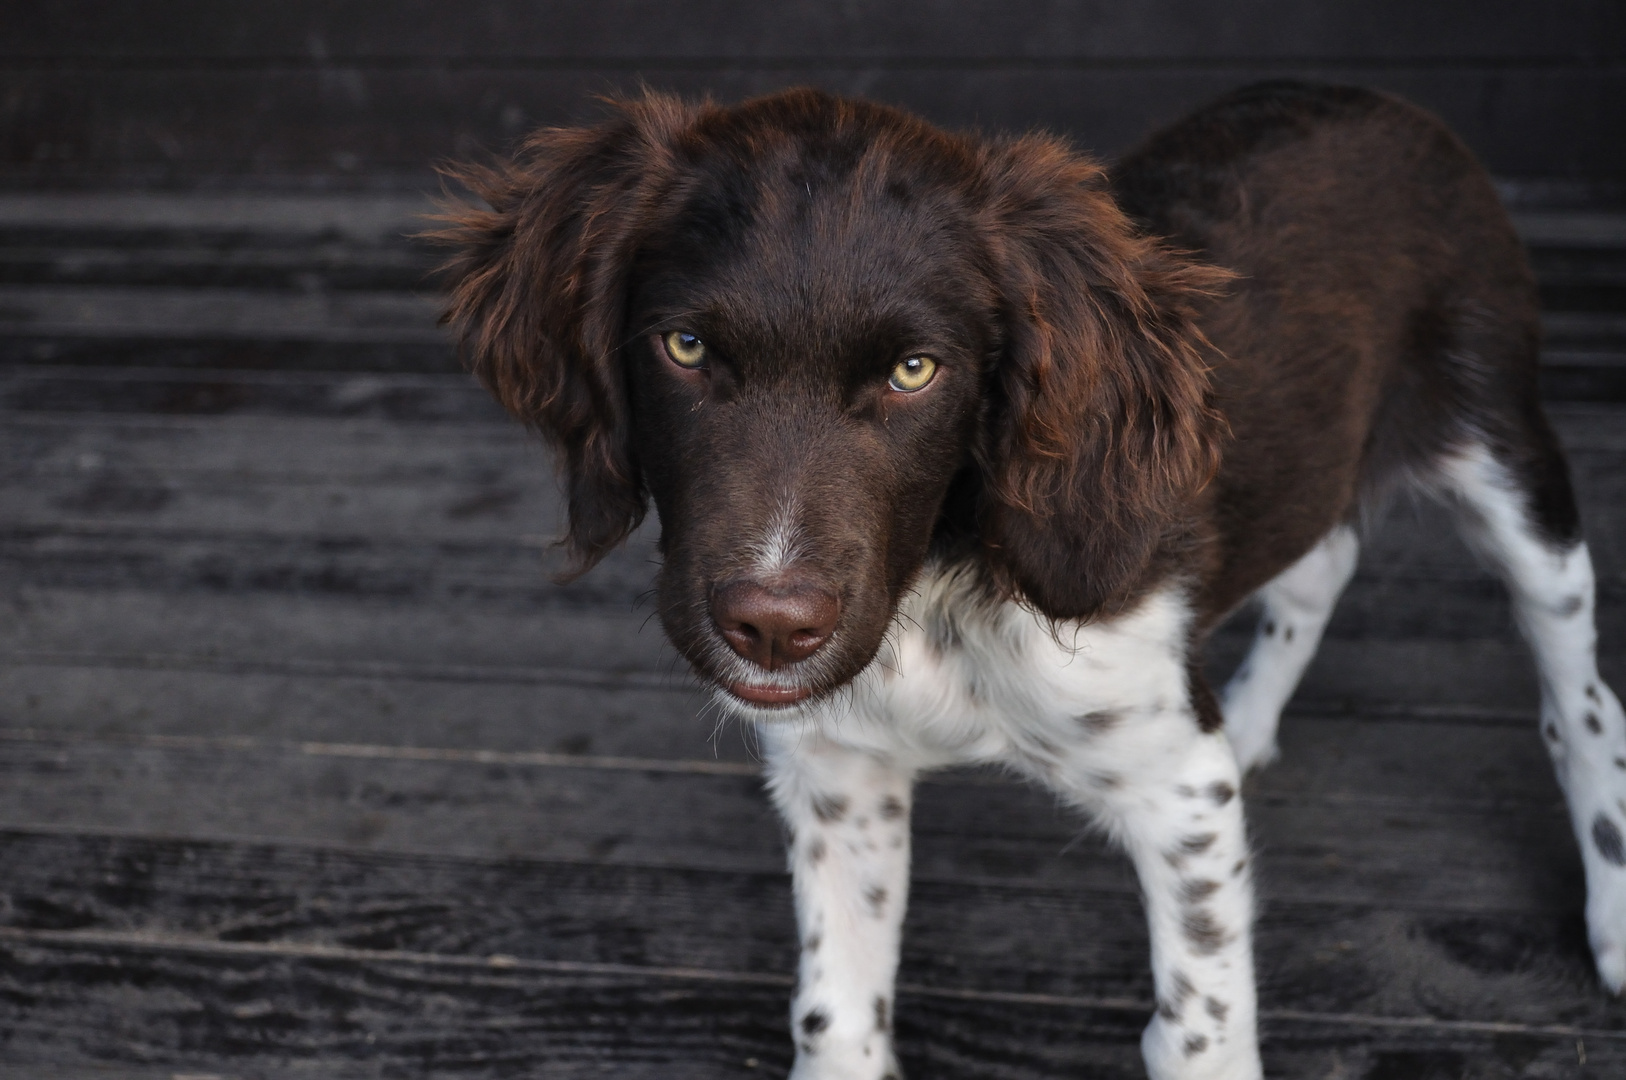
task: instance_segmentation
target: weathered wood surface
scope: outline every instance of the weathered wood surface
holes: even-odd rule
[[[0,1078],[497,1076],[701,1078],[782,1074],[793,938],[782,850],[745,735],[710,712],[648,620],[653,528],[575,585],[549,585],[560,518],[545,454],[459,373],[426,319],[428,254],[403,240],[415,202],[356,198],[0,197],[0,565]],[[1473,565],[1437,510],[1398,504],[1378,528],[1282,734],[1283,759],[1246,785],[1263,899],[1258,941],[1267,1059],[1276,1075],[1384,1078],[1617,1076],[1626,1071],[1626,1009],[1599,993],[1586,952],[1578,858],[1534,724],[1535,684],[1499,587]],[[1048,794],[975,771],[924,783],[897,1029],[912,1076],[1140,1076],[1136,1042],[1151,1002],[1139,905],[1127,866]],[[1571,457],[1599,573],[1604,672],[1626,685],[1626,411],[1617,392],[1626,231],[1614,215],[1523,216],[1553,312],[1549,370],[1581,373],[1551,410]],[[1218,673],[1246,641],[1241,623],[1215,640]]]
[[[1112,153],[1212,96],[1250,80],[1287,76],[1366,84],[1396,91],[1440,113],[1500,174],[1619,182],[1626,160],[1617,127],[1626,91],[1626,21],[1611,0],[1404,3],[1400,0],[1256,0],[1218,5],[1191,0],[1126,3],[995,0],[760,4],[751,2],[543,4],[488,0],[476,4],[259,2],[229,5],[82,0],[17,6],[0,41],[0,181],[38,184],[121,178],[185,183],[246,176],[361,186],[421,179],[434,159],[500,148],[533,127],[589,114],[591,95],[640,85],[731,99],[806,83],[904,105],[944,123],[1024,130],[1039,124],[1068,133],[1099,152]]]

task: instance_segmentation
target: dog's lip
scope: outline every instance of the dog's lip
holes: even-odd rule
[[[812,692],[809,688],[798,686],[756,685],[740,682],[733,682],[726,687],[728,692],[741,700],[760,707],[776,707],[794,704],[812,696]]]

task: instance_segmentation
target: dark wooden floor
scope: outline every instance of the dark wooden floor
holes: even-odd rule
[[[407,197],[1,196],[0,203],[0,1077],[745,1077],[783,1075],[793,934],[780,842],[744,736],[702,709],[640,601],[652,571],[649,533],[575,586],[547,584],[548,541],[560,524],[545,456],[452,367],[423,278],[427,255],[399,238],[419,204]],[[1426,509],[1403,504],[1380,526],[1283,731],[1283,760],[1248,784],[1264,906],[1258,934],[1265,1052],[1272,1076],[1405,1079],[1626,1076],[1626,1006],[1601,994],[1586,954],[1579,861],[1534,723],[1534,679],[1500,593]],[[1135,1076],[1150,996],[1142,915],[1127,866],[1041,793],[970,772],[927,782],[917,811],[918,852],[897,1019],[903,1057],[914,1078]],[[1550,304],[1547,392],[1574,467],[1600,577],[1603,671],[1626,687],[1626,216],[1569,212],[1524,215]],[[1232,629],[1216,643],[1217,668],[1235,658],[1243,637]]]

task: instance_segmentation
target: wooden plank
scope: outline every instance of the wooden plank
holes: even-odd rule
[[[641,639],[610,632],[602,655],[594,655],[587,616],[571,613],[561,621],[585,623],[580,640],[549,640],[554,664],[449,663],[444,659],[354,657],[294,657],[267,645],[257,656],[238,639],[214,654],[44,652],[25,648],[0,654],[0,723],[14,727],[69,732],[207,734],[296,739],[350,739],[387,744],[686,758],[719,756],[725,760],[750,760],[753,742],[738,723],[720,716],[706,694],[693,691],[681,665],[658,663],[666,655],[654,630]],[[1517,644],[1395,642],[1378,645],[1333,641],[1295,700],[1295,714],[1333,721],[1348,716],[1428,724],[1491,723],[1535,731],[1537,696],[1529,659]],[[1603,667],[1615,686],[1626,668],[1615,653]],[[1545,770],[1539,750],[1530,746],[1532,768]],[[517,620],[479,628],[497,635]],[[1216,666],[1222,674],[1235,657],[1227,652]],[[388,643],[384,634],[376,634],[362,644]]]
[[[14,367],[0,370],[0,410],[158,415],[237,415],[367,417],[411,422],[497,420],[503,415],[493,400],[465,374],[374,375],[363,373],[250,371],[190,371],[183,369],[99,369],[87,367]]]
[[[544,858],[755,872],[777,871],[784,863],[777,828],[750,766],[714,761],[571,762],[534,754],[159,737],[97,740],[13,731],[0,740],[0,771],[15,779],[0,790],[0,826],[187,838],[290,842],[436,855]],[[1265,852],[1260,865],[1265,895],[1278,899],[1434,907],[1449,910],[1571,911],[1582,896],[1578,861],[1564,810],[1552,803],[1443,796],[1425,800],[1317,792],[1278,797],[1255,792],[1250,802],[1251,825]],[[1063,885],[1107,891],[1133,891],[1125,863],[1082,835],[1083,822],[1033,787],[945,778],[921,785],[914,863],[921,878]],[[160,791],[186,792],[185,799],[154,799]]]
[[[428,859],[316,849],[19,833],[4,834],[0,854],[7,905],[0,927],[13,934],[77,932],[130,943],[160,937],[204,944],[260,943],[294,949],[349,949],[376,957],[393,951],[477,962],[498,956],[532,964],[608,964],[786,978],[796,967],[796,941],[787,876],[513,860]],[[1502,912],[1464,913],[1278,902],[1266,906],[1256,932],[1263,1008],[1391,1018],[1472,1018],[1480,1022],[1570,1026],[1626,1034],[1626,1021],[1596,985],[1570,916]],[[1133,894],[925,881],[912,887],[900,980],[939,992],[1043,995],[1151,1004],[1142,907]]]
[[[687,679],[645,604],[567,602],[545,587],[539,596],[468,602],[417,603],[292,591],[39,588],[10,583],[11,617],[0,623],[0,653],[8,663],[77,667],[86,678],[100,664],[111,670],[192,672],[201,675],[337,678],[424,683],[569,684],[652,688],[685,685]],[[153,627],[163,627],[163,638],[154,640]]]
[[[651,587],[652,573],[646,547],[622,548],[605,559],[593,574],[565,587],[552,584],[544,557],[551,549],[552,537],[521,538],[508,544],[459,541],[413,543],[352,535],[265,537],[183,531],[167,532],[93,527],[74,531],[26,526],[0,531],[0,564],[5,564],[11,583],[91,589],[128,588],[183,590],[300,593],[395,603],[439,599],[465,603],[479,601],[536,607],[612,604],[624,611]]]
[[[1085,66],[1063,64],[890,67],[860,60],[847,67],[794,62],[763,67],[737,63],[675,67],[654,59],[627,70],[448,66],[317,69],[162,66],[141,71],[52,65],[0,72],[0,119],[13,134],[0,158],[4,174],[29,183],[181,181],[189,177],[253,176],[261,185],[312,174],[357,185],[389,175],[404,183],[431,186],[430,163],[448,156],[466,158],[501,149],[536,126],[592,118],[594,95],[638,85],[730,101],[804,83],[902,106],[948,126],[1022,131],[1037,127],[1065,133],[1093,152],[1110,155],[1234,87],[1265,78],[1290,77],[1366,85],[1395,92],[1439,114],[1497,174],[1512,176],[1612,176],[1626,171],[1626,149],[1613,135],[1620,101],[1626,98],[1626,72],[1614,65],[1512,66],[1487,70],[1468,65],[1355,67],[1333,63]]]
[[[280,290],[206,287],[167,288],[163,287],[0,285],[0,327],[22,329],[36,335],[62,334],[79,337],[138,338],[162,337],[170,339],[243,337],[259,340],[293,339],[342,342],[363,341],[450,345],[449,335],[435,325],[444,302],[437,296],[400,291],[341,291],[292,293]]]
[[[117,286],[205,288],[245,288],[305,291],[422,290],[429,284],[438,258],[410,249],[355,250],[326,247],[292,248],[252,247],[223,251],[217,246],[173,241],[156,250],[115,244],[97,236],[97,243],[7,243],[0,247],[0,286]],[[208,336],[195,327],[179,327],[165,339],[177,344]],[[77,327],[67,326],[50,333],[40,332],[31,336],[50,338],[74,338]],[[89,328],[76,336],[107,344],[107,336]],[[27,327],[12,321],[7,331],[27,333]],[[290,337],[285,333],[268,335],[273,342]],[[136,340],[149,341],[160,334],[147,333]],[[439,337],[430,344],[446,344]]]
[[[543,1066],[549,1076],[599,1075],[612,1063],[616,1076],[748,1077],[787,1067],[789,1038],[784,1032],[784,987],[754,981],[630,973],[564,974],[523,965],[439,964],[433,956],[382,960],[348,954],[300,955],[262,946],[204,947],[178,942],[166,948],[41,934],[2,943],[0,1018],[10,1030],[9,1059],[84,1062],[127,1058],[286,1075],[511,1075]],[[1137,1047],[1144,1010],[1124,1004],[1082,1000],[938,994],[909,989],[899,995],[896,1024],[904,1068],[933,1077],[988,1076],[991,1069],[1012,1080],[1067,1075],[1142,1076]],[[1265,1018],[1266,1061],[1292,1075],[1336,1075],[1355,1067],[1368,1076],[1611,1076],[1626,1064],[1621,1041],[1607,1032],[1457,1022],[1365,1022],[1295,1011]]]
[[[704,695],[686,688],[681,677],[661,670],[634,674],[607,672],[594,665],[528,669],[419,667],[411,663],[320,666],[299,664],[165,663],[165,657],[48,664],[5,656],[0,724],[54,731],[216,735],[518,751],[751,761],[754,742],[734,721],[723,721]]]
[[[291,340],[439,345],[452,350],[452,336],[436,323],[445,305],[444,298],[425,289],[361,290],[271,289],[192,284],[180,285],[0,284],[0,331],[22,332],[35,337],[63,336],[80,339],[140,340],[157,338],[168,340],[243,338],[261,341]],[[1626,316],[1605,312],[1552,312],[1543,317],[1543,339],[1566,355],[1587,353],[1608,354],[1626,339]]]
[[[182,473],[227,474],[253,478],[388,480],[415,474],[479,477],[490,471],[519,468],[527,474],[547,462],[537,443],[508,420],[442,424],[426,434],[423,428],[361,418],[234,417],[142,416],[112,413],[90,419],[81,415],[11,414],[0,428],[0,459],[8,471],[23,468],[67,473],[104,465],[111,454],[133,468]],[[1582,476],[1582,485],[1613,482],[1614,465],[1626,451],[1626,411],[1619,406],[1566,403],[1545,408],[1574,465],[1596,453],[1595,467]],[[1413,517],[1411,509],[1399,507],[1385,522],[1386,530]],[[1434,520],[1419,510],[1417,520],[1437,531]]]
[[[466,423],[443,422],[430,429],[365,418],[234,417],[110,414],[98,416],[13,413],[0,428],[0,458],[8,474],[24,470],[41,474],[70,474],[107,465],[110,459],[135,470],[181,475],[234,476],[247,480],[387,482],[413,476],[479,479],[516,470],[529,474],[548,467],[539,442],[500,415]],[[1594,426],[1598,438],[1610,438],[1614,412],[1604,412]]]
[[[443,343],[357,341],[261,340],[243,338],[157,337],[122,339],[68,335],[19,334],[0,337],[0,365],[58,365],[78,367],[152,368],[172,370],[268,370],[324,372],[454,374],[462,371],[453,349]],[[178,393],[163,400],[168,411],[199,411],[199,403],[188,404],[186,395]],[[217,400],[209,407],[219,412],[225,405]]]
[[[114,191],[89,193],[65,191],[0,192],[0,238],[6,243],[84,240],[87,235],[108,239],[125,238],[125,243],[200,242],[246,246],[254,243],[284,247],[294,243],[340,245],[353,251],[402,247],[405,236],[423,228],[422,215],[434,212],[436,201],[425,194],[384,191],[361,193],[330,193]],[[1542,234],[1561,239],[1590,238],[1613,223],[1612,217],[1576,219],[1560,213],[1530,217]]]
[[[466,378],[320,373],[61,372],[35,368],[0,374],[0,394],[61,409],[15,412],[0,435],[0,511],[13,526],[56,526],[67,532],[103,527],[248,536],[331,535],[497,542],[508,536],[533,544],[563,528],[549,456],[513,423],[480,408],[481,423],[438,422],[430,428],[369,420],[364,410],[413,407],[419,396],[466,397],[469,409],[484,405],[483,393]],[[1365,574],[1485,581],[1456,539],[1449,517],[1429,503],[1401,499],[1367,531]],[[1626,493],[1626,448],[1589,448],[1579,432],[1569,452],[1578,498],[1601,535],[1613,534]],[[218,408],[249,421],[240,425],[196,413],[150,419],[122,410],[87,418],[79,411],[188,386],[208,386],[236,400]],[[1619,409],[1597,413],[1598,439],[1622,419]],[[1599,571],[1608,579],[1614,567],[1599,556]]]
[[[1245,57],[1302,57],[1454,59],[1619,57],[1626,49],[1626,28],[1616,7],[1596,0],[1560,0],[1537,7],[1512,2],[1408,4],[1395,0],[1307,4],[1299,0],[1243,0],[1222,10],[1187,0],[1158,0],[1133,6],[1036,0],[942,4],[922,0],[894,3],[864,0],[834,9],[806,0],[778,5],[770,12],[745,0],[724,0],[680,8],[629,0],[592,5],[523,5],[490,0],[464,5],[454,15],[432,3],[326,5],[310,1],[235,5],[228,17],[209,4],[168,0],[157,18],[149,4],[80,0],[18,13],[0,55],[18,58],[268,59],[314,63],[362,59],[550,60],[572,62],[664,56],[695,60],[829,56],[940,61],[959,58],[1206,59]]]

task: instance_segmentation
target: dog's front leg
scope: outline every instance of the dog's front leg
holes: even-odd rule
[[[1256,1000],[1251,947],[1252,892],[1236,760],[1222,732],[1202,732],[1191,710],[1160,710],[1120,719],[1114,729],[1089,739],[1061,771],[1074,797],[1100,815],[1123,843],[1136,866],[1148,917],[1157,1009],[1142,1038],[1143,1054],[1151,1080],[1257,1080],[1261,1075],[1256,1028]]]
[[[797,1056],[792,1080],[896,1080],[899,1075],[891,1040],[894,985],[907,892],[910,854],[909,818],[913,772],[874,756],[841,747],[806,731],[767,732],[765,736],[770,790],[789,830],[790,859],[801,944],[799,984],[790,1015]]]

